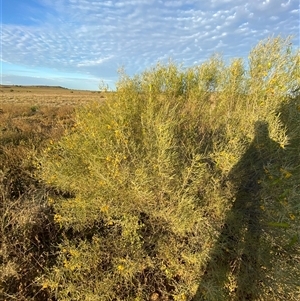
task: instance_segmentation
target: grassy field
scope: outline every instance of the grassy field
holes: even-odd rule
[[[85,105],[89,102],[98,101],[105,97],[104,95],[97,91],[70,90],[62,87],[40,86],[24,86],[0,85],[0,92],[1,101],[0,106],[0,126],[1,134],[0,138],[2,142],[7,142],[11,139],[18,139],[18,137],[23,137],[35,136],[36,139],[38,135],[45,138],[50,136],[54,139],[56,135],[54,132],[59,136],[63,128],[71,122],[71,116],[74,111],[75,107],[79,107]]]
[[[97,92],[77,90],[71,90],[60,87],[42,86],[20,86],[2,85],[0,88],[1,103],[0,104],[0,134],[1,146],[5,148],[21,144],[29,147],[30,143],[39,149],[39,145],[34,145],[37,143],[42,144],[49,139],[55,140],[59,138],[66,128],[70,127],[73,122],[73,117],[75,108],[85,105],[89,102],[98,101],[102,100],[104,97],[103,93]]]
[[[61,87],[52,86],[30,86],[8,85],[0,85],[1,105],[9,103],[17,104],[21,104],[33,106],[43,106],[45,105],[50,106],[71,105],[69,106],[85,103],[93,100],[97,100],[101,97],[101,93],[97,91],[72,90]]]

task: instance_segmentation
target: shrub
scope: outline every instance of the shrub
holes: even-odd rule
[[[33,114],[37,112],[39,108],[37,107],[39,106],[33,106],[29,109],[31,110],[31,114],[32,112]]]
[[[49,147],[41,159],[41,177],[48,184],[69,194],[68,198],[59,197],[52,200],[55,211],[55,222],[65,231],[56,265],[37,281],[60,300],[189,300],[230,300],[238,299],[295,300],[299,297],[299,249],[297,231],[299,224],[299,196],[297,192],[299,180],[299,167],[294,159],[299,159],[299,98],[290,99],[286,96],[299,85],[298,69],[299,53],[294,53],[289,39],[274,38],[262,41],[250,53],[247,69],[241,59],[235,59],[227,66],[221,57],[215,56],[200,66],[185,69],[171,62],[166,65],[159,64],[137,76],[129,77],[122,71],[116,93],[109,93],[105,102],[96,103],[77,110],[75,126],[58,142]]]

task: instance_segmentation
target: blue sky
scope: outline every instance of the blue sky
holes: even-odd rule
[[[123,66],[129,75],[139,73],[161,61],[166,61],[170,58],[186,66],[198,65],[216,52],[223,54],[224,58],[246,57],[250,50],[260,40],[273,35],[294,36],[293,44],[299,48],[299,0],[213,0],[209,1],[191,0],[182,1],[144,0],[113,0],[109,1],[85,0],[1,0],[2,23],[1,28],[1,84],[42,85],[59,85],[70,88],[97,90],[101,81],[106,82],[112,89],[118,78],[117,69]]]

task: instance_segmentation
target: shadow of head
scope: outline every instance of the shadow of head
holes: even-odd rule
[[[255,137],[260,138],[258,137],[264,138],[262,137],[267,137],[269,134],[269,126],[268,122],[267,122],[263,120],[258,120],[257,122],[256,120],[254,127],[255,133]]]

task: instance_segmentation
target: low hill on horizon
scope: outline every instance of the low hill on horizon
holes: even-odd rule
[[[70,89],[65,87],[59,86],[43,85],[13,85],[15,84],[7,85],[1,84],[0,87],[3,88],[11,88],[13,87],[24,88],[22,87],[27,88],[47,88],[51,89],[53,88],[57,89],[72,90]]]

